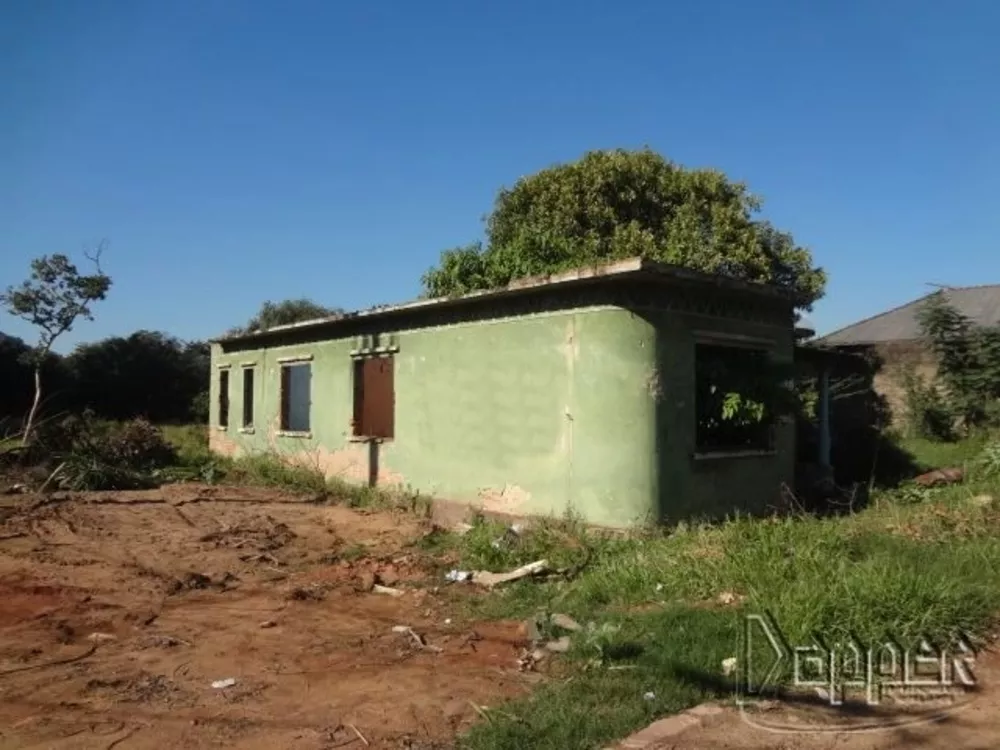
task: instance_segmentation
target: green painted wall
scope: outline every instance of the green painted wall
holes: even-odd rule
[[[662,391],[658,412],[658,426],[661,491],[659,501],[659,519],[666,523],[700,518],[715,520],[737,512],[760,513],[778,504],[783,486],[793,487],[795,456],[795,431],[793,421],[782,422],[776,430],[775,449],[770,454],[698,457],[696,449],[695,374],[695,346],[699,340],[768,349],[776,362],[791,362],[794,350],[793,329],[751,323],[728,318],[712,318],[676,313],[657,313],[649,317],[657,331]]]
[[[570,508],[596,523],[622,525],[654,513],[657,493],[656,414],[647,384],[656,364],[655,330],[645,320],[620,309],[595,309],[399,332],[395,366],[395,438],[379,445],[380,481],[402,483],[440,498],[481,503],[486,509],[521,514],[561,514]],[[277,451],[345,478],[362,482],[368,475],[368,447],[349,440],[353,393],[351,358],[353,338],[224,354],[213,347],[213,425],[217,411],[218,365],[231,365],[230,427],[223,433],[213,426],[213,446],[223,452]],[[280,358],[312,354],[312,437],[283,437],[277,429]],[[240,364],[256,362],[256,422],[253,434],[238,432],[242,411]]]
[[[792,356],[791,330],[677,313],[635,313],[616,307],[596,307],[412,330],[384,330],[395,337],[395,438],[378,446],[379,483],[401,483],[441,499],[475,503],[489,510],[520,514],[563,514],[568,508],[593,523],[618,526],[649,520],[670,520],[758,507],[775,499],[782,481],[792,482],[791,429],[781,432],[778,456],[705,460],[694,459],[694,341],[698,330],[769,338],[778,356]],[[270,450],[353,481],[366,481],[369,471],[368,445],[349,440],[353,396],[351,338],[224,353],[219,345],[213,345],[212,449],[233,455]],[[311,436],[283,436],[278,430],[280,358],[312,355]],[[239,431],[242,415],[242,364],[255,363],[255,425],[252,433]],[[218,365],[230,365],[230,425],[225,431],[217,429]]]

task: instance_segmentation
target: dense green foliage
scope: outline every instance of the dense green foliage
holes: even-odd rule
[[[279,326],[338,315],[344,312],[339,308],[330,308],[305,298],[283,300],[279,302],[265,301],[257,313],[243,326],[234,328],[229,331],[229,335],[237,335],[264,331]]]
[[[98,419],[125,420],[140,417],[158,423],[206,422],[208,417],[208,390],[210,363],[210,344],[200,341],[184,342],[164,332],[140,330],[126,336],[116,336],[78,346],[65,357],[46,349],[42,362],[41,372],[47,385],[46,394],[40,405],[43,414],[79,413],[88,408]],[[18,427],[8,426],[8,433],[18,429],[24,416],[31,408],[34,389],[33,365],[37,358],[37,350],[20,339],[0,332],[0,381],[5,385],[0,391],[0,421],[14,422]],[[338,309],[325,307],[306,299],[295,299],[279,302],[266,302],[246,325],[229,333],[252,332],[299,321],[338,314]]]
[[[183,342],[164,333],[140,330],[126,337],[112,337],[93,343],[80,345],[66,359],[66,365],[72,377],[73,401],[76,408],[84,407],[107,419],[127,419],[140,415],[154,422],[205,421],[208,415],[194,400],[209,387],[210,352],[208,344],[203,342]]]
[[[554,166],[519,180],[512,188],[501,189],[486,225],[487,242],[444,251],[438,264],[422,277],[426,295],[445,296],[503,286],[514,279],[637,256],[748,280],[772,283],[791,291],[802,307],[809,307],[824,292],[825,272],[814,266],[810,252],[796,244],[792,236],[755,217],[761,202],[742,185],[713,170],[682,168],[649,149],[589,152],[576,162]]]
[[[942,428],[942,423],[956,424],[966,429],[1000,424],[1000,328],[978,327],[948,303],[946,295],[940,291],[929,297],[918,313],[922,331],[937,359],[937,382],[926,386],[911,380],[907,387],[911,425],[915,432],[923,436],[947,437],[949,430]]]
[[[183,342],[162,332],[138,331],[126,337],[112,337],[79,346],[69,355],[48,354],[43,367],[48,393],[42,404],[41,413],[49,416],[66,412],[77,413],[89,408],[98,418],[119,420],[143,417],[157,423],[207,421],[207,391],[209,379],[209,346],[203,342]],[[31,405],[33,389],[32,366],[29,357],[32,348],[17,338],[0,334],[0,371],[5,387],[0,390],[0,416],[18,424]]]

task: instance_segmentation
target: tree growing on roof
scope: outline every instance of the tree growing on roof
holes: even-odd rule
[[[105,299],[111,284],[111,278],[102,271],[100,264],[103,245],[92,254],[85,255],[95,267],[95,273],[83,275],[65,254],[39,257],[31,262],[31,275],[21,285],[8,287],[0,297],[0,302],[11,315],[24,319],[38,330],[38,343],[26,354],[34,377],[34,397],[23,430],[23,442],[30,445],[42,393],[42,368],[56,340],[71,329],[79,318],[92,319],[91,304]]]
[[[339,308],[330,308],[306,298],[298,298],[276,302],[268,301],[264,302],[259,310],[248,322],[245,326],[232,328],[227,335],[240,335],[264,331],[279,326],[284,325],[343,314],[343,310]]]
[[[734,182],[716,170],[682,168],[649,149],[634,150],[589,151],[580,160],[547,168],[500,191],[486,223],[486,245],[475,244],[444,251],[439,262],[421,278],[427,296],[448,296],[503,286],[515,279],[637,256],[746,280],[774,284],[793,292],[801,308],[807,309],[822,295],[826,280],[824,271],[814,265],[810,251],[796,244],[792,236],[757,218],[761,203],[742,183]]]

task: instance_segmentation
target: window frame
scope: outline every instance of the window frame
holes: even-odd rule
[[[728,446],[723,444],[714,445],[703,442],[700,420],[701,415],[699,398],[701,391],[699,364],[702,359],[699,355],[699,350],[711,349],[732,352],[745,352],[762,357],[769,362],[774,362],[775,344],[773,340],[746,336],[710,333],[696,335],[693,348],[694,434],[694,450],[693,457],[697,460],[724,458],[755,457],[776,456],[778,427],[781,417],[772,414],[766,427],[761,427],[761,439],[745,446],[737,445]]]
[[[228,365],[221,365],[218,369],[218,392],[216,396],[215,412],[217,429],[222,430],[228,430],[231,413],[231,396],[230,392],[231,384],[231,380],[230,373],[232,368]]]
[[[277,435],[287,437],[312,437],[312,385],[313,379],[312,356],[305,356],[279,359],[279,427]],[[304,429],[293,429],[291,422],[291,394],[288,392],[292,381],[291,370],[300,367],[308,367],[308,384],[305,395],[306,401],[306,415],[307,423]]]
[[[395,440],[396,414],[396,403],[395,382],[396,360],[394,352],[381,352],[352,357],[352,415],[350,423],[349,440],[356,442],[389,442]],[[387,412],[384,406],[366,408],[367,401],[365,383],[380,382],[385,387],[389,402]],[[378,375],[369,375],[366,379],[366,373],[372,373],[377,362],[380,366]],[[388,375],[382,364],[388,362]],[[370,429],[372,422],[376,425],[374,430]],[[372,416],[373,410],[377,416]]]
[[[242,400],[241,423],[240,432],[251,433],[255,431],[255,420],[256,400],[255,395],[256,381],[255,364],[243,364],[241,368],[242,384]]]

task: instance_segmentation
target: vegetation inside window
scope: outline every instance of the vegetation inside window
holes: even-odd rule
[[[283,366],[281,370],[281,430],[287,432],[306,432],[310,431],[311,383],[311,365],[307,363],[297,363]]]
[[[219,374],[219,390],[218,413],[218,426],[227,428],[229,420],[229,369],[222,369]]]
[[[772,363],[766,351],[739,347],[699,344],[696,348],[696,369],[697,453],[730,452],[753,450],[771,450],[774,446],[774,425],[780,408],[779,391],[785,387],[782,376]]]

